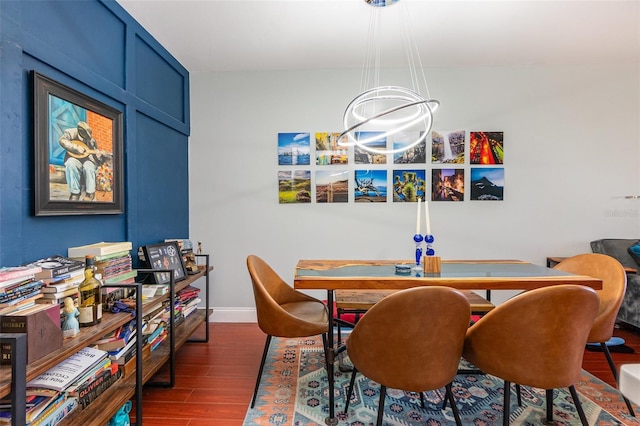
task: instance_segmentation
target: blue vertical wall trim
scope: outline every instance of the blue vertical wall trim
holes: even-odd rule
[[[17,265],[56,253],[65,254],[67,247],[99,241],[129,240],[136,246],[171,237],[188,237],[188,142],[189,123],[188,72],[113,0],[32,1],[0,2],[0,266]],[[30,70],[35,70],[123,112],[124,118],[125,215],[99,215],[35,217],[33,213],[33,154]],[[153,57],[155,70],[141,69],[136,54],[136,39],[146,46],[145,58]],[[177,168],[168,185],[158,185],[156,167],[166,172],[168,163],[164,156]],[[161,99],[154,92],[154,87],[171,95]],[[143,96],[136,92],[138,82],[143,81],[144,74]],[[149,148],[160,150],[149,156]]]
[[[0,2],[0,138],[0,190],[2,195],[0,199],[0,253],[6,252],[8,258],[17,258],[20,254],[20,245],[22,240],[21,219],[24,215],[23,211],[22,192],[26,191],[25,184],[21,179],[26,164],[21,164],[14,159],[24,156],[22,118],[22,53],[17,40],[19,36],[19,23],[21,19],[20,8],[18,2]]]

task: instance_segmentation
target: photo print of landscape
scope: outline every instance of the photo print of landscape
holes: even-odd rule
[[[393,164],[422,164],[426,163],[426,138],[414,146],[404,151],[393,154]],[[402,148],[411,144],[419,135],[404,134],[396,138],[399,140],[394,140],[393,145],[394,150]]]
[[[432,169],[432,188],[431,201],[464,201],[464,169]]]
[[[387,198],[387,170],[355,170],[354,181],[354,202],[386,202]]]
[[[387,158],[386,154],[380,154],[372,153],[364,149],[357,145],[354,145],[354,164],[387,164]],[[387,141],[384,137],[383,139],[366,143],[366,146],[376,149],[386,149],[387,145]],[[356,136],[359,141],[375,137],[377,134],[381,134],[383,132],[357,132]]]
[[[444,164],[448,163],[457,164],[464,164],[465,160],[465,137],[466,133],[463,129],[458,131],[450,131],[446,132],[440,131],[432,131],[432,163],[437,164]]]
[[[316,203],[344,203],[348,202],[348,196],[349,192],[348,187],[348,182],[349,172],[345,170],[317,170],[315,175],[316,193]]]
[[[278,133],[278,165],[310,165],[310,133]]]
[[[426,184],[425,177],[426,173],[425,170],[393,170],[392,174],[393,196],[393,202],[417,202],[418,198],[424,199]]]
[[[471,168],[470,174],[471,184],[471,191],[470,200],[476,200],[501,201],[504,199],[504,168]]]
[[[315,151],[316,165],[343,165],[348,164],[348,151],[347,147],[338,145],[338,138],[341,133],[331,133],[323,132],[315,134]]]
[[[470,164],[475,165],[484,165],[503,164],[504,160],[503,135],[503,132],[486,132],[474,131],[470,133],[469,151],[470,155]]]
[[[287,170],[278,172],[279,204],[303,203],[311,203],[311,174],[310,170]]]

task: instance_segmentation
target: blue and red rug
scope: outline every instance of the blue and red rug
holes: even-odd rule
[[[323,425],[328,413],[327,379],[320,337],[318,337],[302,339],[273,339],[255,407],[247,412],[243,426],[266,425],[281,426],[285,425],[298,426]],[[488,375],[461,375],[456,376],[453,389],[463,424],[478,426],[502,425],[503,416],[503,381]],[[384,426],[431,426],[455,424],[450,407],[442,411],[444,389],[428,392],[425,401],[425,409],[421,408],[418,394],[400,390],[388,389],[385,403]],[[582,380],[576,385],[590,425],[640,425],[640,420],[629,416],[620,394],[613,388],[587,372],[583,372]],[[359,374],[348,413],[344,413],[344,400],[351,373],[342,373],[336,367],[336,385],[335,389],[336,413],[340,426],[366,426],[375,425],[380,386]],[[519,407],[514,393],[511,399],[511,425],[541,425],[545,415],[545,390],[522,387],[523,406]],[[568,389],[555,390],[554,407],[554,418],[557,425],[581,425]]]

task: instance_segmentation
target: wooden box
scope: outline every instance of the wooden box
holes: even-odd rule
[[[50,305],[37,305],[37,309],[28,309],[0,317],[0,332],[7,333],[27,333],[27,364],[31,363],[56,350],[61,348],[63,343],[62,332],[60,322],[60,308],[58,304]],[[11,344],[2,344],[0,348],[0,364],[11,364]]]

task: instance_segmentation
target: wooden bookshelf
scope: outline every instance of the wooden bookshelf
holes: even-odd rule
[[[143,360],[143,384],[149,381],[162,366],[170,359],[171,353],[181,347],[202,324],[208,330],[207,323],[212,311],[209,307],[209,272],[214,269],[210,267],[200,267],[198,274],[188,275],[186,279],[175,283],[173,292],[177,292],[194,283],[201,278],[206,278],[206,310],[198,309],[170,331],[174,333],[174,347],[170,349],[170,335],[153,351],[148,359]],[[65,339],[61,348],[32,363],[27,365],[26,382],[33,379],[84,347],[89,346],[104,336],[132,319],[131,314],[126,312],[120,313],[105,312],[100,324],[80,329],[80,333],[72,338]],[[84,409],[78,407],[59,424],[63,425],[90,424],[106,424],[122,405],[134,396],[138,387],[136,380],[136,374],[129,373],[126,377],[117,381],[88,406]],[[11,391],[11,365],[1,365],[0,370],[0,397],[7,397]],[[171,296],[166,294],[146,300],[142,308],[142,317]]]

